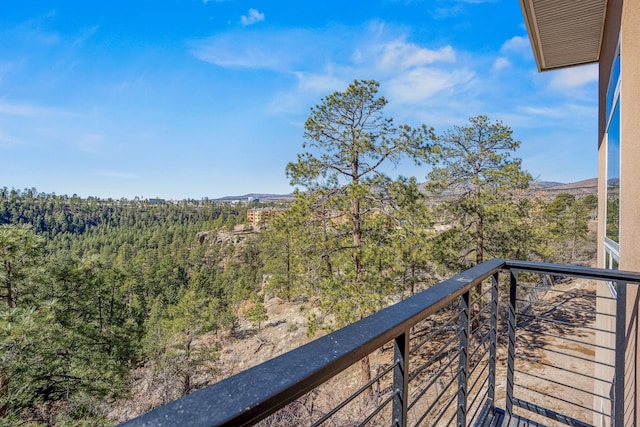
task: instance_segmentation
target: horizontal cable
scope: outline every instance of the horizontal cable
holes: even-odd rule
[[[576,371],[572,371],[568,369],[564,368],[545,362],[537,360],[531,359],[525,356],[517,356],[518,360],[521,360],[536,364],[547,366],[555,369],[574,374],[587,378],[597,381],[606,383],[607,384],[613,384],[613,380],[607,380],[600,378],[587,374]]]
[[[515,301],[528,304],[532,306],[540,306],[551,307],[563,310],[565,309],[569,309],[568,307],[560,304],[556,304],[540,300],[541,301],[531,301],[518,298]],[[615,318],[616,316],[615,314],[600,312],[592,310],[571,307],[570,310],[576,312],[582,312],[582,313],[611,317]]]
[[[456,358],[450,358],[449,363],[441,367],[440,371],[435,374],[430,382],[419,392],[417,396],[413,397],[413,401],[408,405],[409,410],[426,392],[443,374],[452,364]],[[457,375],[453,375],[454,379]],[[457,374],[457,369],[456,372]]]
[[[455,400],[457,396],[457,393],[452,393],[451,397],[445,406],[441,410],[439,415],[435,420],[433,425],[438,425],[438,423],[442,417],[450,407],[451,405]],[[455,415],[456,411],[454,411]]]
[[[374,378],[370,380],[363,386],[354,393],[344,400],[312,425],[312,427],[315,427],[323,423],[344,407],[351,402],[363,392],[370,387],[377,381],[387,374],[397,366],[399,366],[397,362],[388,367],[380,373]],[[396,394],[395,390],[392,394],[392,398]]]
[[[454,419],[457,415],[457,411],[453,411],[453,413],[445,425],[449,426],[452,425],[453,418]]]
[[[551,395],[529,387],[521,384],[515,384],[516,386],[530,391],[553,399],[558,400],[571,405],[584,409],[591,412],[607,416],[611,416],[603,412],[596,410],[596,409],[572,402],[557,396]],[[514,399],[514,404],[516,403],[516,399]],[[524,409],[528,409],[525,406]]]
[[[486,297],[487,299],[491,299],[489,297],[491,294],[491,287],[489,287],[489,288],[481,293],[471,300],[471,303],[474,304],[479,301]]]
[[[479,410],[484,407],[484,404],[478,404],[474,413],[470,419],[469,418],[470,421],[475,420]],[[478,397],[480,397],[481,395],[480,393],[476,393],[474,398],[469,406],[469,408],[473,408]],[[482,395],[482,401],[486,401],[487,395],[488,397],[488,389],[487,387]],[[482,386],[481,384],[481,389],[485,386],[488,381],[489,377],[487,376],[483,382]]]
[[[488,362],[487,364],[479,365],[475,366],[484,366],[484,367],[476,377],[476,378],[473,383],[469,388],[469,392],[471,392],[476,386],[479,380],[484,377],[488,379],[488,375],[484,376],[486,372],[489,367]],[[473,371],[469,373],[469,377],[473,377]]]
[[[432,340],[436,336],[443,332],[450,332],[451,330],[446,328],[450,326],[456,328],[451,324],[458,324],[454,321],[459,320],[460,314],[459,312],[456,316],[453,316],[449,319],[443,324],[436,328],[434,332],[433,332],[423,339],[420,342],[410,349],[410,353],[413,353],[425,343]]]
[[[452,358],[447,365],[443,366],[437,374],[433,375],[432,379],[425,387],[421,389],[417,395],[411,397],[412,401],[407,407],[407,409],[411,409],[424,395],[436,382],[438,380],[444,375],[444,373],[454,361]],[[453,375],[454,379],[457,375]],[[456,369],[456,374],[458,372]]]
[[[425,412],[425,414],[430,412],[433,408],[438,402],[440,397],[444,395],[451,385],[457,378],[457,375],[454,375],[449,381],[438,395],[436,399],[430,405]],[[408,410],[412,408],[415,403],[418,401],[416,399],[408,408]],[[422,392],[421,396],[424,394]],[[456,395],[455,392],[454,395]]]
[[[603,362],[598,361],[594,359],[590,359],[585,357],[574,355],[550,348],[547,348],[543,346],[530,346],[529,349],[536,349],[550,352],[580,360],[611,368],[615,368],[615,366],[611,364]],[[516,354],[515,358],[520,359],[521,357]],[[613,351],[615,349],[609,349]]]
[[[556,293],[572,295],[574,297],[582,297],[610,299],[608,297],[599,296],[594,292],[578,292],[571,290],[564,290],[556,288],[550,287],[541,287],[533,285],[525,285],[519,283],[518,285],[521,289],[534,290],[538,290],[546,292],[552,292]],[[610,298],[611,299],[615,298]]]
[[[387,405],[392,401],[395,396],[395,393],[390,396],[383,402],[366,418],[361,422],[363,423],[358,424],[358,427],[364,426],[365,425],[372,419]]]
[[[526,327],[521,327],[517,328],[521,331],[524,331],[538,335],[547,336],[557,338],[563,340],[585,345],[586,346],[591,346],[611,351],[615,351],[615,348],[608,347],[593,343],[590,343],[583,341],[554,334],[532,330]]]
[[[491,306],[489,305],[484,305],[483,308],[470,319],[470,325],[474,325],[473,324],[478,318],[484,314],[486,314],[485,311],[486,311],[485,308],[487,308],[491,309]]]
[[[490,346],[487,346],[483,353],[481,353],[479,358],[475,359],[475,363],[474,363],[469,375],[472,375],[475,370],[478,366],[482,366],[483,365],[488,366],[488,360],[485,361],[485,363],[481,363],[485,358],[490,349]],[[475,357],[478,350],[484,348],[480,346],[478,346],[474,352],[469,358],[470,362],[474,360],[473,358]]]
[[[530,372],[518,370],[516,368],[515,372],[524,375],[535,378],[539,380],[558,385],[559,386],[564,387],[580,392],[597,397],[604,398],[602,399],[610,400],[610,398],[606,396],[600,395],[594,392],[577,387],[544,377],[540,375],[534,374]]]
[[[429,367],[438,360],[442,357],[444,357],[445,350],[450,351],[453,349],[458,350],[458,349],[454,347],[450,347],[451,344],[459,339],[458,335],[454,334],[448,341],[441,346],[437,353],[430,357],[428,361],[420,366],[412,370],[409,375],[409,381],[411,381],[425,369]]]
[[[486,339],[486,335],[491,331],[491,325],[490,323],[492,319],[491,317],[488,317],[485,321],[478,326],[472,333],[470,339],[474,340],[479,333],[483,333],[482,339],[478,341],[477,345],[482,344],[483,344]],[[487,329],[489,330],[485,330],[485,328]]]
[[[573,328],[577,328],[610,334],[615,335],[615,331],[611,331],[583,325],[582,324],[572,323],[547,317],[545,316],[528,314],[524,313],[515,313],[522,317],[526,317],[535,319],[541,322],[567,326]]]

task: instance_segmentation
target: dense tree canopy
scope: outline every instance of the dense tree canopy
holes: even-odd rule
[[[262,331],[269,316],[267,298],[279,297],[306,312],[308,334],[344,326],[469,266],[493,256],[550,261],[583,262],[594,254],[589,245],[589,222],[595,214],[596,196],[552,195],[529,188],[531,177],[513,155],[519,145],[508,126],[481,115],[436,137],[432,128],[397,125],[383,113],[386,102],[374,81],[355,81],[344,91],[330,94],[312,109],[305,126],[303,152],[285,170],[293,185],[299,186],[293,201],[281,204],[271,222],[255,228],[246,224],[247,206],[195,200],[161,203],[138,200],[107,200],[38,193],[36,189],[17,190],[0,188],[0,425],[110,425],[109,408],[130,398],[134,383],[144,376],[150,397],[135,410],[149,409],[204,386],[217,371],[224,349],[223,335],[237,333],[240,324]],[[385,172],[402,160],[433,164],[425,184],[412,177],[391,177]],[[361,365],[364,382],[371,376],[367,358]]]

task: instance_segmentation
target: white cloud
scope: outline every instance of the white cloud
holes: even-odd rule
[[[210,44],[201,46],[193,50],[193,54],[199,59],[222,67],[231,68],[264,69],[279,70],[287,66],[288,61],[284,58],[278,56],[276,52],[269,53],[260,46],[257,46],[244,50],[239,46],[235,50],[230,40],[226,39],[218,39],[212,40]]]
[[[502,46],[500,52],[504,54],[510,53],[519,55],[524,57],[528,57],[532,55],[531,50],[530,44],[529,40],[527,36],[515,36],[505,42]]]
[[[297,79],[297,86],[286,91],[282,91],[276,94],[268,106],[268,113],[273,114],[287,113],[304,111],[311,105],[317,103],[318,99],[337,90],[343,90],[350,82],[346,72],[340,70],[333,69],[325,70],[324,74],[297,72],[293,73]]]
[[[448,45],[436,50],[432,50],[401,40],[395,40],[381,46],[382,53],[378,60],[378,66],[384,69],[398,69],[402,70],[434,63],[435,62],[454,62],[456,58],[455,52],[452,47]]]
[[[97,33],[99,26],[91,26],[93,27],[88,27],[81,29],[77,36],[75,38],[72,45],[76,46],[84,44],[84,43]]]
[[[397,77],[389,81],[386,86],[387,90],[394,102],[403,103],[417,103],[427,100],[440,92],[448,92],[457,87],[463,86],[471,82],[475,75],[473,71],[463,69],[457,70],[443,70],[425,67],[412,70]]]
[[[475,73],[465,60],[465,65],[457,66],[458,52],[450,45],[429,47],[407,41],[406,36],[380,23],[371,23],[364,28],[331,27],[323,31],[293,30],[278,32],[256,31],[238,31],[196,42],[191,52],[201,60],[225,67],[236,68],[265,69],[296,76],[296,84],[277,91],[268,107],[269,113],[288,113],[296,114],[325,95],[337,90],[342,90],[355,79],[375,79],[381,83],[381,91],[388,96],[391,103],[398,105],[419,104],[428,100],[436,93],[442,95],[458,91],[474,79]]]
[[[598,81],[598,68],[597,64],[585,65],[587,66],[574,67],[553,71],[553,76],[549,84],[549,89],[563,90],[581,87],[590,83]]]
[[[52,108],[28,104],[24,104],[12,103],[0,101],[0,114],[29,117],[58,116],[75,116],[75,114]]]
[[[259,22],[264,21],[265,17],[265,15],[257,10],[252,8],[250,8],[248,12],[248,15],[242,15],[241,18],[241,22],[243,26],[247,26],[252,25]]]
[[[597,116],[597,105],[586,105],[570,102],[563,101],[547,105],[533,106],[523,106],[518,108],[516,113],[524,115],[528,120],[527,125],[539,128],[544,124],[551,125],[555,122],[565,122],[569,120],[574,123],[589,122],[593,122]]]
[[[303,64],[312,62],[314,52],[301,46],[317,42],[316,38],[306,30],[290,30],[279,32],[247,31],[236,31],[194,42],[191,52],[195,57],[203,61],[227,68],[264,69],[284,72],[290,72]]]
[[[511,64],[509,60],[505,57],[498,57],[494,62],[492,68],[492,72],[496,72],[509,67]]]
[[[328,74],[321,75],[317,74],[295,73],[296,77],[298,77],[300,89],[306,92],[321,94],[324,94],[336,90],[336,88],[345,87],[349,83],[336,75]]]
[[[348,76],[346,82],[358,78],[377,78],[436,63],[454,63],[458,53],[449,45],[432,49],[408,42],[404,35],[393,34],[383,25],[367,25],[366,30],[339,27],[326,29],[322,31],[302,29],[272,32],[260,30],[230,32],[223,35],[197,41],[192,44],[192,54],[199,59],[219,66],[231,68],[264,69],[287,73],[305,73],[305,76],[317,75],[319,70],[323,70],[327,74],[343,73]]]
[[[4,146],[5,147],[10,146],[17,145],[21,144],[21,141],[6,134],[1,130],[0,131],[0,146]]]

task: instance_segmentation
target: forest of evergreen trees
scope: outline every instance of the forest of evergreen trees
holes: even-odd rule
[[[165,403],[206,385],[207,371],[214,372],[221,347],[204,345],[198,338],[236,328],[241,315],[259,324],[266,319],[265,295],[308,302],[307,331],[311,335],[343,326],[428,287],[447,276],[493,257],[589,264],[596,250],[589,243],[589,225],[596,208],[596,196],[550,195],[530,189],[531,178],[510,155],[518,146],[509,128],[482,115],[438,136],[429,128],[396,127],[380,113],[386,102],[376,96],[377,83],[363,81],[323,99],[305,125],[305,147],[313,148],[286,167],[292,184],[304,187],[274,220],[255,229],[246,224],[248,206],[195,200],[154,204],[144,200],[106,200],[39,193],[34,189],[0,191],[0,425],[114,425],[108,415],[111,408],[130,399],[132,371],[142,368],[152,371],[153,385]],[[377,166],[403,157],[432,165],[425,184],[411,178],[390,179]],[[367,361],[362,364],[363,381],[369,375]],[[251,307],[240,314],[240,306]]]

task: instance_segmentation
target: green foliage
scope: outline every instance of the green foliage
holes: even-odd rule
[[[235,325],[234,306],[255,293],[262,261],[254,244],[214,243],[219,230],[232,228],[246,218],[245,208],[206,202],[185,201],[177,204],[153,205],[139,201],[117,201],[39,194],[34,190],[0,193],[0,282],[6,291],[0,313],[2,333],[0,345],[0,410],[12,424],[27,422],[54,425],[100,425],[106,423],[104,398],[117,398],[126,392],[129,370],[145,364],[154,368],[156,375],[176,379],[166,393],[167,399],[181,395],[203,385],[202,373],[214,371],[219,347],[198,342],[203,334]],[[208,237],[199,242],[197,235],[202,232]]]
[[[257,302],[246,311],[245,315],[248,320],[259,330],[261,326],[261,323],[267,321],[269,317],[266,308],[262,302]]]
[[[27,288],[30,282],[30,277],[34,271],[29,267],[33,267],[38,261],[38,255],[40,255],[43,240],[32,231],[32,227],[25,225],[14,226],[10,225],[0,225],[0,283],[4,292],[2,296],[5,302],[7,307],[15,307],[21,294],[29,292]]]
[[[396,290],[393,282],[385,279],[383,272],[390,269],[393,258],[390,242],[393,219],[393,203],[389,196],[393,181],[382,172],[382,166],[388,163],[394,164],[405,158],[410,158],[418,162],[427,160],[431,154],[433,131],[425,126],[415,129],[405,125],[397,126],[382,113],[387,101],[377,95],[379,84],[374,81],[355,81],[343,92],[336,92],[322,99],[321,104],[311,109],[311,113],[305,124],[304,145],[309,151],[299,154],[296,162],[288,164],[287,173],[293,185],[302,185],[308,189],[308,193],[296,193],[296,199],[285,220],[290,220],[277,236],[285,239],[292,234],[286,227],[296,227],[295,237],[304,243],[302,251],[292,251],[292,245],[285,246],[288,259],[285,270],[288,275],[292,274],[291,261],[298,253],[305,253],[300,261],[305,264],[292,272],[310,285],[304,287],[309,298],[318,298],[323,309],[332,315],[336,326],[341,326],[359,319],[379,309]]]
[[[582,199],[578,199],[574,195],[566,193],[560,193],[546,206],[547,223],[549,228],[550,245],[554,248],[556,261],[557,262],[575,263],[580,257],[580,249],[586,241],[588,237],[588,221],[592,211],[597,207],[597,198],[594,202],[594,197],[586,197]]]
[[[444,261],[453,267],[455,262],[460,269],[483,262],[486,253],[493,257],[503,255],[505,231],[500,228],[514,220],[513,215],[517,215],[518,210],[514,208],[518,191],[526,189],[532,179],[529,174],[521,170],[521,161],[511,157],[511,153],[519,147],[520,143],[512,138],[512,129],[498,121],[492,123],[487,116],[479,116],[470,118],[468,126],[457,126],[445,132],[438,138],[441,148],[439,163],[429,174],[428,190],[445,197],[440,213],[445,222],[454,225],[452,230],[439,236],[440,244],[453,246],[458,255]]]
[[[123,352],[116,349],[128,344],[126,335],[109,336],[99,329],[95,320],[79,308],[90,305],[89,295],[82,295],[82,303],[71,296],[64,296],[73,301],[51,300],[41,302],[38,306],[18,307],[0,311],[0,359],[2,363],[2,375],[5,380],[5,386],[0,395],[0,401],[8,416],[19,416],[24,408],[37,412],[40,406],[65,400],[70,404],[62,408],[60,415],[73,418],[73,411],[69,412],[65,409],[76,407],[73,403],[78,401],[93,402],[93,407],[97,408],[97,403],[107,395],[115,396],[122,391],[127,371],[127,361],[122,358]],[[82,417],[90,416],[85,410]]]
[[[189,288],[175,305],[165,306],[159,298],[152,307],[144,342],[145,355],[152,364],[155,386],[161,389],[164,403],[182,396],[203,385],[195,380],[196,374],[215,371],[215,362],[218,358],[218,348],[198,341],[202,334],[219,329],[232,319],[217,299],[209,300],[203,297],[193,288]]]

